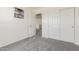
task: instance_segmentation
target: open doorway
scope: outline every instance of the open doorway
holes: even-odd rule
[[[36,20],[36,35],[41,36],[42,36],[42,14],[40,13],[35,15],[36,17],[35,16]]]

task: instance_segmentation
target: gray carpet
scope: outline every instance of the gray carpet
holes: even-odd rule
[[[65,42],[57,40],[52,39],[42,38],[39,36],[36,36],[26,39],[20,41],[9,45],[4,47],[0,48],[0,51],[79,51],[79,46],[77,46],[72,43]]]

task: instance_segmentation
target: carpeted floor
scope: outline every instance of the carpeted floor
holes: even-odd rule
[[[41,36],[36,36],[34,37],[33,37],[26,39],[20,41],[9,45],[1,48],[0,47],[0,51],[79,51],[79,46],[77,46],[72,43],[65,42],[57,40],[44,38],[41,38]]]

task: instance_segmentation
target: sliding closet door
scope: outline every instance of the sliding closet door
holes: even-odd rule
[[[59,11],[51,10],[53,11],[48,12],[50,11],[43,13],[42,20],[42,26],[43,24],[42,29],[43,37],[51,38],[54,39],[58,39],[59,41],[59,24],[60,26],[59,20],[60,22],[59,17]]]
[[[49,38],[55,39],[59,40],[59,30],[60,22],[59,15],[59,11],[52,11],[50,15],[48,16],[50,16],[49,19]]]
[[[60,11],[61,26],[61,30],[60,37],[61,35],[61,40],[69,42],[74,42],[74,8],[67,8]]]

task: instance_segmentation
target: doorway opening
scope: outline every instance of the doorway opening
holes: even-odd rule
[[[41,36],[42,36],[42,14],[40,13],[35,15],[36,17],[35,16],[36,20],[36,35]]]

